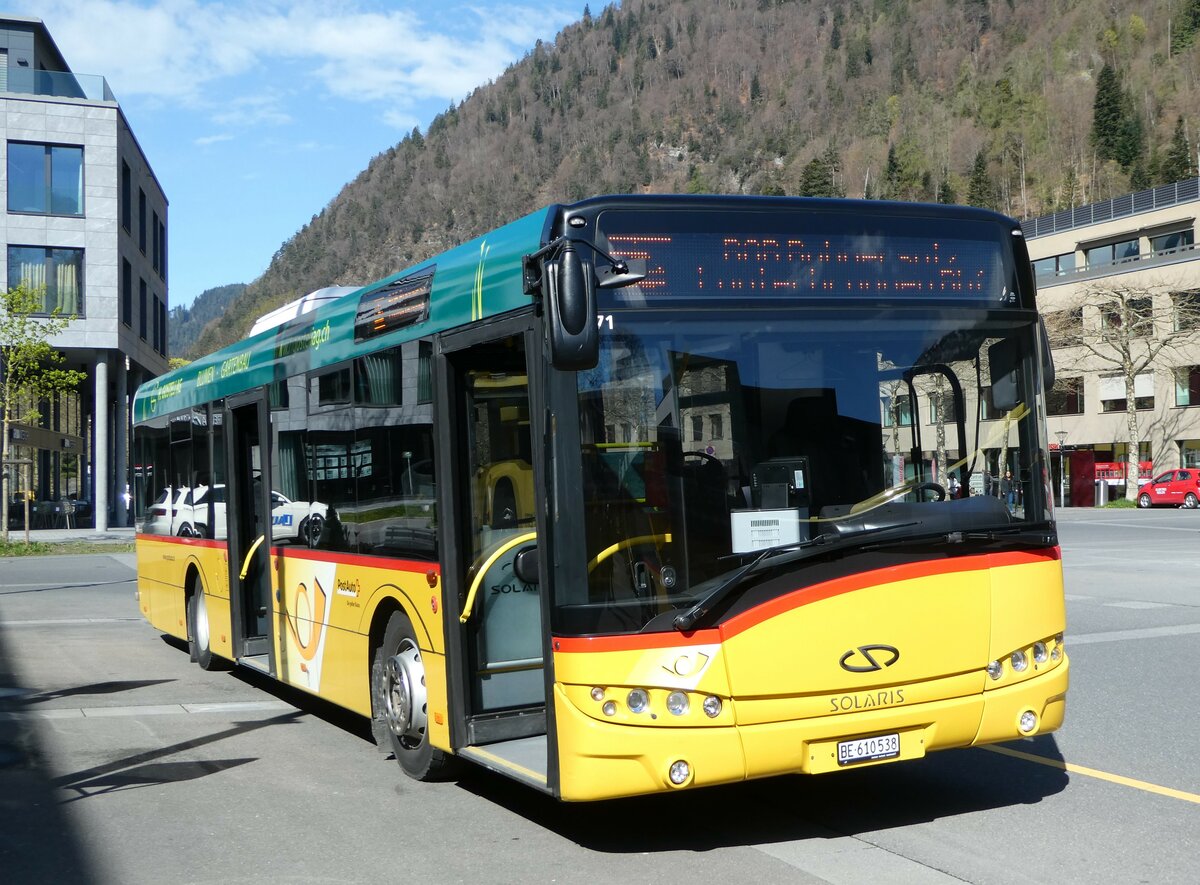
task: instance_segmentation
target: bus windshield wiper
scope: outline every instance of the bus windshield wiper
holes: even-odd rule
[[[809,540],[768,547],[757,553],[754,558],[734,572],[689,608],[674,617],[671,624],[680,632],[689,632],[708,614],[715,605],[729,595],[745,579],[765,565],[796,561],[836,549],[852,546],[863,537],[910,527],[918,524],[917,520],[903,523],[859,529],[840,534],[821,534]]]

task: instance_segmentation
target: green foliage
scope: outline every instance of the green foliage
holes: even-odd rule
[[[1170,51],[1172,55],[1180,54],[1188,49],[1194,44],[1197,31],[1200,31],[1200,0],[1183,0],[1181,8],[1177,8],[1176,15],[1172,22]]]
[[[973,164],[968,185],[967,201],[969,205],[992,209],[998,209],[998,198],[996,186],[989,172],[987,156],[985,150],[980,150],[977,154]]]
[[[1155,178],[1157,184],[1167,184],[1186,179],[1192,176],[1192,155],[1185,135],[1182,117],[1178,117],[1172,138],[1159,164]]]
[[[837,187],[835,178],[838,166],[838,159],[836,153],[832,147],[821,156],[813,158],[803,169],[798,193],[802,196],[827,197],[836,197],[841,195]]]
[[[1141,121],[1133,109],[1132,98],[1122,86],[1120,76],[1112,66],[1106,63],[1098,76],[1093,108],[1092,142],[1100,160],[1114,159],[1126,170],[1141,155],[1144,147]]]

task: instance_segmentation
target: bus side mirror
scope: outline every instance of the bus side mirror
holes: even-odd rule
[[[1010,410],[1016,406],[1018,395],[1017,375],[1018,353],[1016,341],[1012,339],[1005,339],[997,342],[988,348],[989,371],[991,386],[992,407],[1002,411]]]
[[[583,259],[572,242],[567,240],[554,260],[546,261],[544,278],[551,362],[556,369],[577,370],[593,368],[598,363],[599,349],[599,331],[596,314],[595,279],[591,263]]]

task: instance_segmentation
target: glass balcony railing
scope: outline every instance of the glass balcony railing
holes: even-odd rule
[[[103,76],[99,75],[52,71],[33,70],[16,67],[8,70],[7,85],[3,91],[10,93],[73,98],[96,101],[117,101]]]

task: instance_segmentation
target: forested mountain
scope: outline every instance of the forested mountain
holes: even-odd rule
[[[239,298],[246,289],[246,284],[238,283],[208,289],[198,295],[190,308],[176,307],[170,310],[168,328],[168,355],[174,357],[187,355],[206,326],[222,315],[232,302]]]
[[[264,276],[205,331],[195,350],[208,351],[242,336],[256,315],[323,285],[382,277],[542,205],[608,192],[668,191],[799,194],[969,202],[1023,217],[1049,212],[1194,174],[1200,91],[1200,0],[628,0],[585,17],[434,120],[424,135],[415,130],[372,161],[336,198],[278,250]]]

